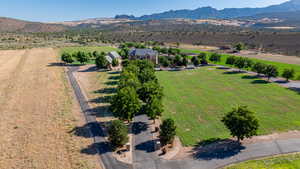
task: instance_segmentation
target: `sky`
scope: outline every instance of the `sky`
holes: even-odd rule
[[[262,7],[281,3],[288,0],[0,0],[0,16],[5,17],[9,17],[32,21],[48,22],[69,21],[91,18],[106,17],[113,17],[118,14],[131,14],[138,16],[171,10],[184,9],[195,9],[199,7],[210,6],[218,9],[229,8],[252,7]]]

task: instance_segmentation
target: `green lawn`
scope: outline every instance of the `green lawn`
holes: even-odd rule
[[[229,133],[220,121],[223,115],[237,105],[247,105],[252,110],[256,112],[261,126],[258,134],[266,134],[275,131],[284,131],[296,129],[300,129],[300,94],[282,87],[273,83],[263,83],[264,81],[247,76],[244,74],[224,74],[225,70],[220,70],[213,67],[203,67],[195,70],[172,72],[165,71],[156,73],[160,82],[164,88],[165,97],[164,101],[165,111],[162,118],[174,118],[178,127],[178,134],[185,145],[194,145],[200,141],[213,138],[224,138],[229,137]]]
[[[294,80],[300,80],[300,65],[292,64],[283,63],[270,61],[262,60],[261,59],[249,58],[250,59],[256,62],[259,62],[276,66],[278,69],[280,76],[281,76],[284,69],[288,69],[292,68],[294,69],[296,73],[295,74]],[[213,52],[202,52],[198,50],[181,49],[182,52],[189,53],[197,53],[195,54],[202,53],[206,53],[209,58],[212,53]],[[227,65],[226,62],[227,58],[231,55],[227,54],[222,54],[221,61],[222,62],[214,63],[220,65],[228,66],[232,67],[232,65]]]
[[[254,160],[242,163],[235,165],[230,166],[224,169],[299,169],[300,167],[300,154],[289,154],[291,155],[286,155],[282,156],[267,158],[259,160]]]

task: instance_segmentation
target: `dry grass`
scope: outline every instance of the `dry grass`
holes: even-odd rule
[[[96,161],[96,157],[85,154],[80,151],[91,144],[91,140],[80,136],[76,136],[73,132],[70,132],[73,128],[84,124],[80,117],[79,109],[74,109],[75,104],[64,75],[62,67],[50,66],[48,65],[57,61],[56,51],[52,49],[31,49],[33,50],[5,51],[0,51],[0,78],[1,82],[0,87],[1,94],[0,103],[0,128],[1,132],[0,141],[0,168],[35,169],[50,169],[89,168],[99,168]]]

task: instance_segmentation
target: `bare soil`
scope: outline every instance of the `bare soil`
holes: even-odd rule
[[[57,62],[57,52],[49,47],[43,49],[39,49],[7,51],[0,51],[0,129],[1,133],[0,138],[0,169],[55,169],[88,168],[92,169],[99,168],[96,156],[85,151],[92,143],[90,138],[81,136],[76,132],[73,129],[84,124],[80,116],[79,110],[75,103],[64,74],[64,68],[60,66],[50,65]]]

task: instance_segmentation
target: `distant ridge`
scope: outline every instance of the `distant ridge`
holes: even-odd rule
[[[13,32],[17,31],[24,32],[57,32],[62,31],[67,29],[65,26],[57,24],[52,24],[36,22],[25,21],[21,20],[3,17],[0,17],[0,32]]]
[[[242,17],[251,16],[263,13],[270,13],[289,12],[300,11],[300,0],[291,0],[289,1],[288,1],[278,5],[274,5],[262,8],[226,8],[222,10],[218,10],[214,8],[210,7],[204,7],[198,8],[194,10],[189,10],[185,9],[181,10],[171,10],[166,12],[153,14],[149,15],[144,15],[140,17],[134,17],[135,19],[140,20],[149,20],[172,19],[178,18],[189,19],[230,19]],[[126,17],[126,16],[130,17],[131,20],[133,16],[126,15],[122,15],[120,16]]]

